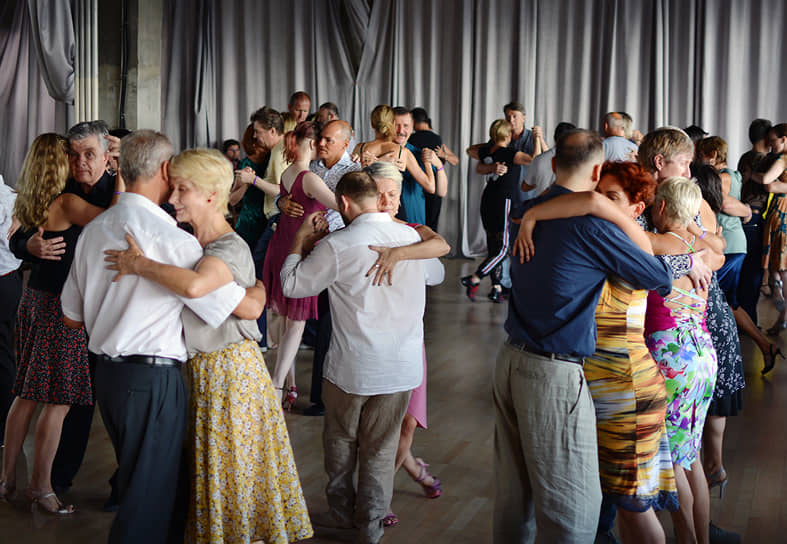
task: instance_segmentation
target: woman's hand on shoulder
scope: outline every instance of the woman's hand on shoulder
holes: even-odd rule
[[[133,275],[138,273],[135,267],[140,257],[144,258],[145,256],[143,252],[139,247],[136,241],[128,232],[125,237],[129,247],[124,250],[105,250],[105,262],[109,263],[106,268],[117,272],[112,282],[116,282],[124,275]]]

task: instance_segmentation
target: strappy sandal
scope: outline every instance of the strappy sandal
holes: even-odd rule
[[[77,509],[72,505],[64,505],[53,491],[52,492],[36,491],[32,489],[28,490],[28,494],[34,505],[36,505],[44,512],[57,516],[65,516],[73,514]]]
[[[422,486],[424,493],[427,497],[432,499],[440,497],[442,494],[441,482],[435,477],[430,474],[427,469],[428,465],[421,458],[416,458],[416,463],[420,466],[419,476],[414,480]],[[423,482],[428,478],[432,478],[433,482],[430,486]]]
[[[15,486],[10,486],[4,481],[0,481],[0,502],[6,502],[10,503],[15,492]]]
[[[780,348],[777,348],[776,345],[771,344],[769,350],[768,354],[764,354],[764,366],[761,372],[762,375],[765,375],[773,369],[775,365],[777,356],[784,358],[784,354],[781,352]]]
[[[398,518],[391,510],[383,519],[382,523],[384,527],[389,528],[396,526],[399,522]]]

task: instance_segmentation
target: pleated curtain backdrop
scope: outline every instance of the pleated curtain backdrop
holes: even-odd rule
[[[683,126],[696,123],[728,140],[732,162],[749,146],[745,135],[751,118],[764,117],[777,121],[787,119],[787,104],[779,100],[779,89],[787,80],[780,53],[787,3],[777,0],[662,0],[635,2],[628,0],[540,0],[521,2],[506,0],[375,0],[265,2],[169,1],[165,55],[170,58],[163,127],[178,146],[211,145],[241,134],[252,111],[265,104],[284,111],[290,93],[305,89],[312,97],[312,109],[325,100],[337,103],[342,117],[352,123],[359,141],[372,138],[368,115],[378,103],[427,108],[436,130],[460,157],[460,165],[449,168],[449,191],[444,203],[439,231],[451,242],[455,255],[478,255],[486,248],[478,210],[484,182],[463,151],[469,144],[485,140],[489,123],[502,116],[502,104],[515,99],[526,105],[528,126],[541,124],[551,145],[553,127],[564,120],[596,130],[605,111],[626,110],[643,132],[664,124]],[[198,63],[205,40],[213,45],[215,75],[212,79]],[[193,98],[212,95],[216,100],[192,109]],[[209,11],[212,24],[201,24],[198,15]]]
[[[313,110],[320,102],[335,101],[342,117],[352,123],[359,141],[370,139],[369,114],[377,103],[426,107],[437,131],[461,159],[458,167],[448,167],[449,187],[439,227],[457,255],[478,255],[486,249],[478,211],[483,182],[463,150],[470,144],[485,141],[489,123],[503,115],[502,105],[514,99],[525,104],[528,125],[541,124],[551,145],[554,126],[562,120],[598,130],[602,115],[608,110],[628,111],[643,132],[664,124],[683,126],[695,123],[728,140],[732,165],[748,147],[747,130],[750,120],[761,116],[776,122],[787,120],[787,104],[779,91],[787,85],[787,69],[782,60],[787,3],[780,0],[292,0],[288,2],[249,0],[164,0],[162,48],[162,128],[179,148],[219,144],[222,139],[241,136],[251,112],[264,104],[283,110],[292,91],[305,89],[311,96]],[[3,8],[0,47],[0,130],[15,137],[0,155],[0,172],[13,181],[28,143],[42,130],[65,130],[62,120],[53,122],[56,101],[50,98],[30,46],[30,28],[12,1]]]

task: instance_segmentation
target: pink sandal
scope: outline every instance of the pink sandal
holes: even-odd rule
[[[428,465],[421,458],[416,458],[416,463],[420,466],[419,476],[414,480],[422,486],[424,493],[427,497],[432,499],[440,497],[442,494],[441,482],[435,477],[430,474],[427,469]],[[433,482],[430,486],[422,482],[428,478],[433,478]]]
[[[399,522],[398,518],[392,511],[384,517],[382,523],[384,527],[388,528],[396,526]]]

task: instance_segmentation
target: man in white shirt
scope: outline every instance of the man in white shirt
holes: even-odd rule
[[[12,217],[16,194],[11,188],[4,183],[2,174],[0,177],[0,298],[3,302],[0,306],[0,446],[4,440],[5,422],[13,397],[12,390],[16,376],[15,349],[13,339],[17,309],[22,293],[22,275],[18,270],[22,262],[11,253],[7,238],[7,234],[12,225]]]
[[[399,246],[420,242],[420,236],[410,227],[393,222],[387,213],[378,211],[377,185],[366,172],[353,172],[343,176],[336,188],[337,202],[347,227],[329,235],[311,252],[315,242],[325,234],[315,228],[315,214],[309,217],[296,235],[291,252],[282,267],[281,276],[283,292],[288,297],[305,297],[328,288],[333,331],[324,370],[323,395],[325,406],[324,448],[325,464],[329,479],[326,491],[330,511],[326,515],[312,517],[317,526],[348,529],[355,527],[360,531],[359,543],[377,543],[383,535],[382,521],[389,508],[393,487],[394,463],[399,434],[411,391],[421,383],[423,368],[423,317],[426,285],[442,282],[444,271],[438,260],[400,262],[397,266],[394,285],[373,286],[372,278],[363,278],[378,258],[368,245]],[[357,492],[352,484],[357,462],[359,475]]]
[[[175,221],[158,206],[170,195],[168,165],[174,149],[165,135],[142,129],[121,140],[120,171],[126,182],[127,192],[121,195],[117,204],[88,224],[79,237],[72,266],[61,296],[63,313],[67,324],[77,327],[84,323],[89,337],[89,349],[98,358],[95,380],[96,399],[118,460],[117,489],[120,507],[110,532],[110,543],[147,543],[182,542],[185,518],[185,466],[181,461],[186,422],[186,394],[179,367],[187,356],[180,316],[184,303],[207,322],[217,327],[244,298],[246,291],[232,282],[200,299],[185,300],[141,277],[125,276],[113,283],[114,273],[105,267],[103,250],[126,246],[125,234],[133,236],[148,257],[170,264],[190,268],[202,257],[202,249],[194,237],[177,228]]]

